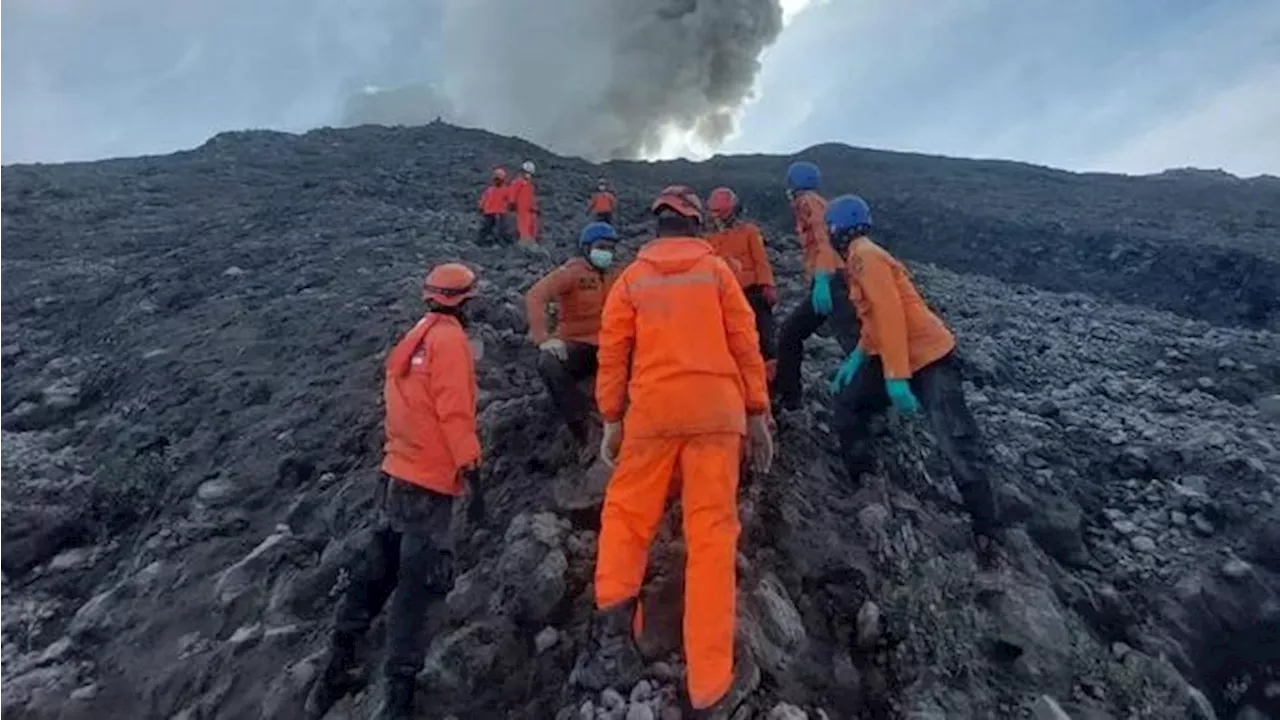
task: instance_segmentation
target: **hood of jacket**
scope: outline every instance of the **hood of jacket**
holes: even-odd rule
[[[687,271],[707,256],[713,255],[713,248],[707,241],[694,237],[665,237],[652,240],[642,247],[637,257],[638,261],[648,264],[662,274],[673,274]]]

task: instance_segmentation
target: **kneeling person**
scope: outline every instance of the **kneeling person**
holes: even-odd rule
[[[613,269],[614,249],[618,238],[615,229],[606,223],[594,222],[584,227],[579,238],[580,255],[569,260],[534,284],[526,294],[526,309],[531,339],[541,350],[538,369],[559,412],[576,438],[584,444],[590,439],[590,400],[577,386],[579,381],[594,376],[597,370],[597,346],[603,305],[617,273]],[[548,332],[547,306],[552,302],[559,304],[559,319],[554,334]]]

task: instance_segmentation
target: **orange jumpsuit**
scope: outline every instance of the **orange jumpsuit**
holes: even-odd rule
[[[551,337],[548,331],[547,304],[555,300],[559,305],[559,317],[555,337],[565,341],[596,345],[601,321],[601,313],[607,294],[617,275],[617,271],[601,272],[592,266],[584,257],[574,257],[535,283],[526,294],[526,315],[530,330],[530,338],[536,346]]]
[[[382,470],[388,475],[441,494],[456,496],[463,494],[459,471],[478,462],[480,450],[476,429],[476,385],[473,354],[462,326],[455,317],[429,312],[396,346],[388,356],[384,391],[386,443]]]
[[[860,237],[851,244],[846,261],[846,271],[849,281],[849,296],[859,318],[860,330],[858,345],[868,357],[880,357],[885,379],[909,379],[918,371],[952,352],[956,345],[954,336],[939,317],[931,311],[914,286],[907,271],[899,261],[867,237]]]
[[[616,197],[612,192],[606,191],[598,191],[592,195],[589,205],[589,214],[597,220],[612,224],[616,207]]]
[[[531,178],[526,175],[521,175],[510,185],[510,197],[516,216],[516,227],[519,242],[528,244],[536,242],[537,232],[537,217],[538,211],[534,186]]]
[[[605,421],[623,421],[623,441],[602,511],[595,582],[597,608],[606,609],[638,597],[644,577],[649,546],[661,518],[674,470],[681,471],[684,532],[688,549],[685,584],[684,646],[688,664],[688,693],[695,708],[707,708],[723,697],[732,684],[736,606],[736,548],[739,526],[736,498],[740,452],[748,413],[765,413],[769,408],[764,362],[758,348],[753,312],[731,270],[703,239],[675,237],[651,240],[617,279],[605,303],[600,334],[597,402]]]
[[[707,236],[706,240],[711,244],[715,253],[726,260],[744,288],[755,286],[775,286],[774,274],[765,249],[764,238],[758,226],[750,222],[739,220],[732,225]]]
[[[834,273],[840,266],[839,257],[831,243],[824,218],[827,204],[822,196],[812,191],[801,191],[793,198],[792,205],[796,234],[801,244],[804,270],[806,280],[810,280],[817,272]]]

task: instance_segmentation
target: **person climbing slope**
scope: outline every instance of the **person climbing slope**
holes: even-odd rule
[[[774,454],[768,419],[770,404],[751,308],[730,268],[697,236],[704,216],[701,202],[689,187],[670,186],[651,205],[657,220],[657,237],[641,249],[636,260],[621,273],[606,299],[601,328],[596,396],[605,423],[601,460],[616,467],[608,486],[602,512],[594,588],[597,611],[571,677],[576,685],[593,691],[612,686],[625,692],[638,678],[643,665],[631,632],[650,545],[662,515],[674,470],[682,472],[681,498],[688,557],[685,584],[684,648],[688,665],[688,703],[702,715],[734,702],[734,652],[737,542],[739,526],[736,496],[743,434],[757,471],[766,472]]]
[[[869,206],[857,195],[844,195],[832,201],[824,216],[836,248],[847,251],[846,260],[850,298],[862,323],[858,343],[838,369],[831,384],[835,404],[833,421],[848,472],[855,481],[872,468],[870,449],[870,416],[890,406],[908,416],[923,409],[940,448],[948,461],[972,522],[979,557],[989,563],[994,551],[993,540],[1000,526],[995,498],[986,470],[990,462],[979,429],[965,401],[953,334],[919,295],[905,266],[867,236],[873,224]]]
[[[613,225],[617,202],[615,194],[610,190],[606,179],[602,177],[598,179],[596,192],[592,195],[588,203],[588,216],[597,221]]]
[[[500,244],[505,242],[507,233],[507,214],[510,203],[509,188],[506,183],[506,171],[499,166],[493,170],[490,183],[481,194],[479,205],[482,218],[477,240],[477,244],[486,244],[492,241]]]
[[[538,209],[533,178],[536,168],[532,160],[526,160],[521,167],[521,172],[510,188],[511,205],[515,213],[518,242],[523,246],[531,246],[536,244],[538,232]]]
[[[778,364],[775,388],[778,404],[784,411],[800,408],[803,390],[801,372],[804,342],[829,319],[836,336],[845,352],[851,351],[857,335],[857,320],[848,302],[846,282],[839,257],[832,247],[823,218],[827,203],[819,193],[820,171],[813,163],[801,161],[790,164],[786,176],[787,193],[791,201],[797,235],[802,247],[805,278],[808,285],[808,295],[783,321],[778,340]]]
[[[606,223],[593,222],[581,231],[578,243],[580,255],[572,258],[536,282],[525,295],[526,311],[531,341],[541,350],[537,367],[558,410],[576,439],[583,444],[588,443],[590,434],[589,401],[578,389],[577,382],[596,374],[598,335],[605,298],[617,275],[613,266],[615,245],[618,238],[615,229]],[[559,319],[554,335],[548,332],[547,305],[552,302],[558,303]]]
[[[385,444],[382,471],[380,515],[370,543],[352,568],[350,584],[336,611],[327,664],[307,698],[305,708],[308,718],[319,719],[352,688],[358,644],[389,599],[384,697],[378,717],[387,720],[413,717],[415,678],[421,668],[428,643],[425,634],[426,614],[432,598],[443,598],[451,588],[454,574],[452,544],[449,534],[452,503],[460,494],[471,493],[468,511],[474,522],[484,514],[479,483],[480,448],[476,428],[476,385],[473,354],[465,332],[465,305],[476,293],[476,275],[461,263],[437,265],[426,277],[422,294],[428,311],[391,351],[385,364]]]
[[[765,359],[768,379],[773,380],[776,369],[773,307],[778,303],[773,271],[766,252],[763,234],[755,223],[740,218],[741,205],[735,192],[727,187],[718,187],[708,197],[707,208],[713,232],[705,236],[716,254],[725,259],[735,274],[754,312],[761,353]]]

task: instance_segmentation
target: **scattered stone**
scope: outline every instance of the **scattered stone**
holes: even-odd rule
[[[881,614],[878,605],[870,599],[863,603],[858,613],[856,624],[857,631],[856,644],[859,650],[866,652],[874,648],[880,639],[882,631],[881,626]]]
[[[228,277],[237,277],[245,275],[246,271],[239,267],[233,265],[225,269],[222,274]]]
[[[615,710],[625,706],[626,701],[618,691],[612,688],[607,688],[600,693],[600,701],[602,706],[607,710]]]
[[[1128,520],[1119,520],[1112,523],[1115,530],[1123,535],[1131,535],[1136,532],[1138,528],[1136,524]]]
[[[633,688],[630,694],[630,703],[646,703],[652,696],[653,692],[651,684],[648,680],[640,680]]]
[[[789,703],[781,702],[776,705],[772,708],[767,716],[767,720],[808,720],[809,717],[807,713],[798,707]]]
[[[1034,720],[1072,720],[1070,716],[1063,710],[1056,700],[1047,695],[1041,695],[1037,700],[1033,707],[1033,714]]]
[[[548,626],[544,628],[535,636],[535,646],[537,654],[541,654],[545,652],[556,645],[559,639],[559,632],[553,627]]]
[[[1154,540],[1147,536],[1136,536],[1131,539],[1131,543],[1134,548],[1140,552],[1149,553],[1155,552],[1156,548],[1156,544]]]
[[[625,720],[655,720],[655,715],[653,710],[648,704],[631,704],[628,709]]]
[[[1252,572],[1252,566],[1247,562],[1238,558],[1233,558],[1225,563],[1222,568],[1222,574],[1226,577],[1233,580],[1241,580]]]

